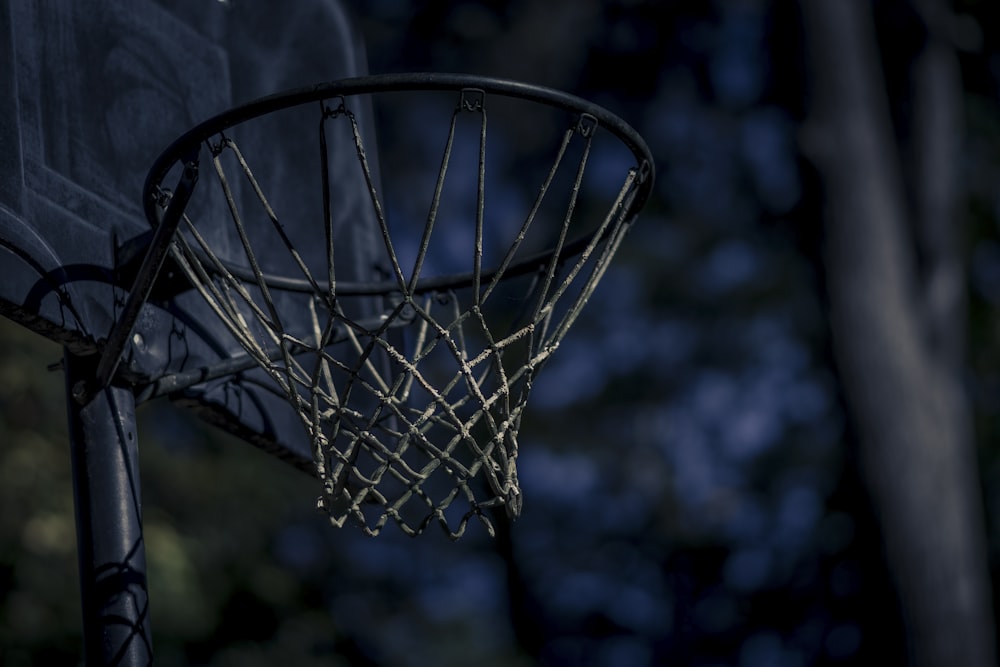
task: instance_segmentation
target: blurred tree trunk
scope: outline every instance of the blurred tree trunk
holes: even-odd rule
[[[897,144],[875,34],[871,5],[867,0],[801,0],[809,65],[810,117],[803,131],[803,149],[819,170],[825,188],[825,265],[830,303],[830,324],[848,406],[860,437],[861,463],[883,536],[886,557],[899,598],[907,634],[910,665],[975,666],[995,664],[992,604],[985,546],[984,521],[971,424],[961,380],[964,332],[964,284],[960,253],[961,231],[955,220],[955,164],[960,141],[961,91],[956,58],[940,29],[949,24],[950,9],[940,0],[914,0],[912,10],[927,31],[909,65],[910,121],[903,151]]]

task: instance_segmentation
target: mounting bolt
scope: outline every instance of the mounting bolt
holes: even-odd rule
[[[73,385],[71,393],[74,400],[81,405],[84,405],[88,401],[89,395],[87,384],[84,380],[79,380]]]

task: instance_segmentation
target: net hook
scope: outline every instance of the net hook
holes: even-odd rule
[[[482,89],[474,88],[465,88],[461,90],[459,110],[471,112],[482,112],[485,107],[485,93]]]

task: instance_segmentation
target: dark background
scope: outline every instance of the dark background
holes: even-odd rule
[[[904,664],[905,635],[867,491],[858,468],[858,442],[831,351],[822,260],[823,232],[820,178],[799,150],[808,97],[799,9],[788,0],[690,1],[424,2],[352,2],[367,40],[371,71],[461,71],[521,79],[574,92],[619,113],[644,135],[658,163],[657,190],[586,311],[539,380],[521,435],[524,515],[492,540],[478,530],[455,545],[434,531],[414,541],[391,530],[373,540],[350,528],[333,530],[312,509],[317,490],[308,477],[160,402],[140,409],[143,492],[154,646],[159,664],[266,665],[819,665]],[[61,355],[57,347],[4,322],[0,384],[0,664],[72,664],[81,654],[74,529],[62,376],[44,370]],[[1000,243],[998,221],[1000,14],[992,2],[957,1],[964,129],[959,167],[961,243],[969,301],[965,379],[974,416],[992,565],[998,558],[1000,468],[996,446],[1000,346],[996,344]],[[873,2],[890,102],[899,128],[907,117],[906,65],[926,33],[906,1]],[[382,145],[382,164],[391,166],[393,145]]]

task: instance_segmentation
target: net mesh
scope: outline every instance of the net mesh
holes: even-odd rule
[[[310,266],[293,243],[237,140],[239,125],[207,141],[213,186],[223,199],[238,243],[238,262],[218,250],[190,211],[185,214],[171,251],[177,264],[258,368],[265,370],[274,390],[294,407],[311,442],[322,489],[318,504],[335,526],[354,521],[373,536],[391,521],[408,534],[419,534],[435,521],[455,540],[475,517],[493,534],[491,516],[499,509],[516,518],[523,504],[517,471],[519,425],[536,373],[558,346],[605,271],[628,226],[630,204],[640,174],[637,166],[625,169],[620,186],[591,229],[579,232],[576,211],[598,121],[586,114],[569,116],[561,141],[527,211],[487,267],[483,245],[494,238],[486,223],[487,114],[483,91],[462,90],[453,111],[423,228],[405,262],[400,262],[400,234],[393,236],[351,100],[340,97],[319,104],[318,136],[327,261],[323,267]],[[337,206],[326,143],[333,123],[350,138],[391,273],[383,283],[361,286],[338,282],[332,208]],[[478,151],[472,239],[464,253],[469,270],[441,278],[427,270],[438,221],[460,117],[473,118]],[[538,226],[559,174],[569,174],[559,203],[561,220],[545,216],[547,251],[525,259],[533,228]],[[259,255],[280,248],[298,270],[295,286],[279,285],[264,269]],[[352,306],[352,300],[364,295],[380,294],[381,311],[371,314]],[[267,222],[267,237],[250,233],[248,205]],[[159,190],[161,207],[171,198],[169,190]]]

